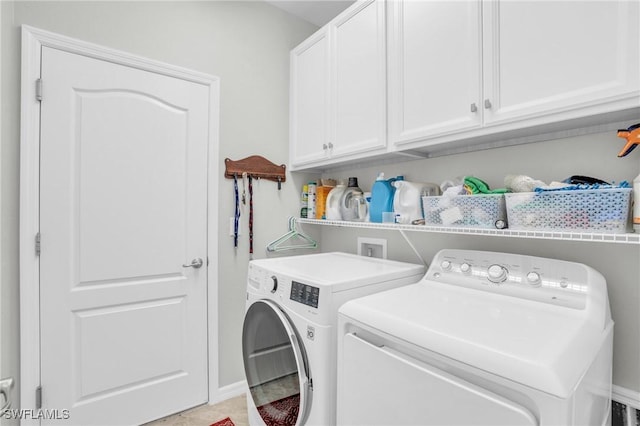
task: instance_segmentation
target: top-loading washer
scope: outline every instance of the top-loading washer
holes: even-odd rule
[[[377,292],[417,282],[424,274],[425,266],[336,252],[256,260],[249,262],[246,311],[243,328],[242,345],[245,373],[248,385],[247,400],[249,420],[252,425],[335,425],[337,310],[345,301]]]
[[[417,283],[347,302],[339,309],[337,424],[387,425],[391,424],[516,426],[521,425],[601,425],[610,422],[613,323],[611,319],[605,279],[597,271],[583,264],[521,255],[465,250],[442,250],[435,256],[424,279]]]

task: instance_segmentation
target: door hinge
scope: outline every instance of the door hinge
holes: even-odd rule
[[[35,252],[36,256],[40,256],[41,252],[41,234],[38,232],[35,237]]]
[[[38,386],[35,391],[35,408],[37,409],[41,409],[42,407],[42,387],[40,386]]]
[[[35,96],[37,101],[42,101],[42,79],[40,78],[39,77],[36,81],[35,92]]]

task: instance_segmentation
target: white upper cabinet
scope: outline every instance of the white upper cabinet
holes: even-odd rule
[[[417,155],[439,151],[443,152],[505,145],[519,138],[530,141],[542,136],[585,127],[596,127],[634,119],[640,112],[640,0],[363,0],[359,0],[291,52],[291,100],[290,165],[292,170],[324,168],[393,153]]]
[[[389,131],[391,142],[398,143],[480,127],[482,115],[478,112],[481,95],[481,1],[389,1],[389,10]]]
[[[334,163],[343,159],[359,159],[375,153],[386,152],[386,66],[385,3],[380,0],[369,0],[356,3],[291,52],[291,145],[290,160],[292,169],[302,169],[308,167]]]
[[[325,159],[328,155],[329,109],[329,44],[327,27],[320,30],[293,50],[290,55],[290,73],[291,77],[290,98],[290,156],[293,164],[304,164]]]
[[[579,115],[586,115],[580,109],[599,106],[604,113],[616,108],[615,102],[629,100],[640,106],[638,91],[640,87],[639,1],[600,1],[485,1],[483,35],[484,101],[488,101],[483,115],[485,123],[497,123],[525,117],[547,116],[575,109]]]
[[[640,107],[639,2],[634,0],[578,1],[515,1],[511,0],[441,1],[389,1],[389,136],[396,149],[412,149],[506,131],[519,130]]]
[[[331,141],[334,145],[332,155],[337,156],[386,147],[386,67],[385,10],[383,1],[367,1],[341,15],[330,23],[332,38],[333,63],[332,68],[332,91],[333,97]]]

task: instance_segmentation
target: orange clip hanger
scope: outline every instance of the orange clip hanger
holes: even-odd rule
[[[621,151],[616,155],[619,157],[623,157],[629,154],[636,146],[640,144],[640,123],[629,127],[628,129],[624,129],[618,130],[617,136],[627,140],[627,142]]]

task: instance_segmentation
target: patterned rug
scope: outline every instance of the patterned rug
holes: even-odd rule
[[[266,426],[291,426],[295,425],[298,416],[300,397],[299,393],[264,405],[257,408]]]
[[[209,426],[235,426],[232,420],[228,417],[224,419],[223,419],[212,424]]]

